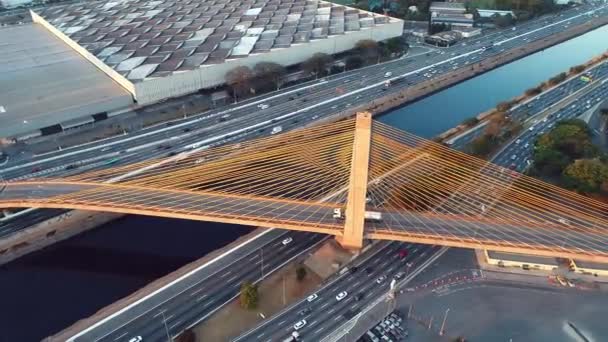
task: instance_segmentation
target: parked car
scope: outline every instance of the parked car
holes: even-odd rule
[[[311,302],[318,298],[318,296],[315,292],[315,294],[312,294],[307,297],[307,301],[310,302]]]
[[[348,294],[347,291],[343,291],[341,292],[336,296],[336,300],[339,301],[340,301],[345,298]]]

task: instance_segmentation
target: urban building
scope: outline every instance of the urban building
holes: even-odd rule
[[[575,272],[587,275],[602,276],[608,276],[608,264],[602,263],[592,262],[577,260],[573,260],[573,267]]]
[[[24,5],[30,4],[33,1],[31,0],[0,0],[0,4],[3,5],[1,6],[8,9]]]
[[[496,15],[504,16],[505,15],[510,15],[514,18],[516,18],[515,12],[511,11],[502,10],[482,9],[477,9],[478,15],[482,18],[490,18]]]
[[[463,3],[453,2],[432,2],[429,10],[431,15],[430,20],[430,25],[444,24],[451,28],[456,27],[472,27],[474,24],[474,19],[472,14],[468,14]]]
[[[132,105],[133,101],[131,94],[100,70],[40,25],[34,24],[25,24],[0,28],[0,100],[0,116],[2,120],[0,127],[0,137],[22,138],[38,136],[46,132],[50,133],[107,118],[108,113]]]
[[[454,44],[459,41],[462,37],[460,33],[453,31],[443,31],[445,32],[440,32],[433,35],[427,36],[424,38],[425,42],[438,46],[444,46],[442,47],[450,46]]]
[[[473,27],[454,27],[453,29],[452,27],[452,31],[459,33],[463,38],[468,38],[479,35],[481,34],[482,30],[481,28]]]
[[[515,267],[525,269],[551,271],[559,267],[559,264],[555,258],[549,257],[535,256],[520,254],[484,250],[484,252],[486,259],[489,264],[501,267]]]
[[[357,41],[364,39],[383,40],[402,35],[403,21],[385,16],[317,0],[271,0],[267,1],[241,0],[128,0],[119,2],[109,1],[84,2],[46,8],[32,15],[34,22],[44,27],[104,72],[131,94],[139,104],[148,104],[167,98],[191,93],[204,88],[212,88],[223,84],[227,72],[238,66],[253,66],[259,62],[275,62],[286,66],[301,63],[315,53],[320,52],[331,54],[339,53],[353,48]]]

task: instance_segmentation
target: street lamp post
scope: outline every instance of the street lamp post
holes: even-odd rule
[[[443,336],[444,334],[445,323],[447,319],[448,314],[450,309],[448,307],[445,312],[444,317],[439,333],[440,336]]]
[[[166,321],[165,314],[164,316],[164,311],[161,311],[162,319],[163,319],[163,323],[164,325],[167,338],[167,341],[169,342],[173,341],[172,340],[170,336]]]

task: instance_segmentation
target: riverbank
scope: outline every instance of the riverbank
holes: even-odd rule
[[[61,342],[65,341],[72,336],[90,326],[132,304],[188,273],[208,263],[225,252],[265,232],[267,229],[263,228],[253,229],[250,233],[241,236],[237,239],[221,248],[214,250],[203,257],[176,270],[148,284],[129,295],[104,307],[91,316],[78,321],[61,331],[51,336],[44,339],[45,342]]]

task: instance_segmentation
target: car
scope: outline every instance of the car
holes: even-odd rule
[[[401,271],[397,273],[396,273],[394,277],[394,279],[399,280],[401,279],[405,276],[405,272]]]
[[[130,339],[129,340],[128,342],[140,342],[144,339],[140,336],[136,336]]]
[[[373,268],[369,267],[367,267],[366,266],[365,271],[367,275],[371,275],[372,271],[373,273]]]
[[[392,76],[392,72],[386,72],[384,76],[386,78],[391,77]]]
[[[354,266],[350,268],[350,273],[356,273],[358,271],[358,267]]]
[[[517,154],[516,156],[515,154],[511,156],[511,160],[513,160],[517,159]]]
[[[269,107],[269,105],[265,104],[258,104],[257,107],[261,109],[265,109]]]
[[[307,321],[303,319],[304,320],[302,320],[293,325],[294,330],[298,330],[304,327],[307,323]]]
[[[527,143],[524,145],[524,148],[528,148],[530,145],[531,144]]]
[[[314,120],[318,119],[319,116],[318,115],[314,115],[312,118],[312,120]]]
[[[548,120],[549,119],[545,118],[541,121],[543,122],[547,122]]]
[[[74,164],[69,164],[71,165],[68,165],[64,168],[67,170],[69,170],[76,169],[78,166]]]
[[[41,171],[41,168],[39,167],[34,167],[31,172],[34,173]]]
[[[293,238],[291,237],[287,237],[289,238],[285,238],[282,242],[282,243],[284,246],[287,245],[293,241]]]
[[[381,276],[376,279],[376,283],[378,284],[382,284],[386,279],[387,277],[384,275]]]
[[[399,258],[402,259],[406,258],[408,255],[408,250],[404,248],[404,249],[399,250],[398,255]]]
[[[364,296],[364,293],[362,292],[360,292],[356,294],[354,298],[355,298],[356,301],[360,301]]]
[[[302,310],[298,313],[299,315],[304,316],[305,316],[312,312],[311,308],[307,308],[309,307],[306,308]]]
[[[108,146],[103,148],[102,147],[101,152],[105,152],[113,148],[109,146]]]
[[[182,131],[185,132],[190,132],[191,130],[191,128],[187,127],[185,128],[183,128]]]
[[[513,163],[509,165],[509,169],[514,170],[515,169],[517,165]]]
[[[517,139],[515,142],[515,144],[519,144],[521,141],[521,139]]]
[[[178,153],[176,151],[172,151],[167,154],[168,157],[174,156]]]
[[[318,295],[316,293],[309,295],[307,298],[307,302],[311,302],[318,298]]]
[[[345,298],[348,294],[347,291],[343,291],[341,292],[336,296],[336,300],[339,301],[340,301]]]

